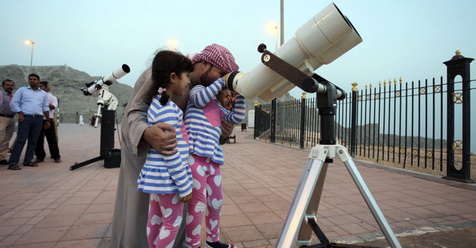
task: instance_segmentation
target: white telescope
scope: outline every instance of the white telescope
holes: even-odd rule
[[[340,11],[334,3],[331,3],[308,21],[297,30],[294,37],[289,40],[276,50],[275,55],[286,62],[295,67],[305,74],[311,76],[318,67],[330,63],[360,43],[362,39],[349,20]],[[227,82],[229,88],[239,93],[249,99],[252,99],[257,97],[265,101],[270,101],[275,98],[283,95],[296,86],[260,62],[256,67],[246,74],[240,72],[233,77],[231,82]]]
[[[113,83],[113,82],[117,82],[117,79],[119,79],[125,75],[130,72],[130,68],[127,64],[123,64],[123,65],[115,70],[110,74],[102,78],[95,82],[89,83],[86,84],[86,87],[83,87],[82,90],[85,96],[86,95],[91,95],[104,84],[109,81],[109,85]]]
[[[98,99],[97,103],[98,107],[97,113],[95,115],[96,118],[94,127],[97,127],[98,123],[100,117],[102,117],[101,113],[101,109],[105,103],[108,105],[108,110],[114,110],[117,106],[117,100],[115,96],[109,92],[109,88],[107,87],[125,75],[130,72],[130,68],[127,64],[123,64],[123,65],[115,70],[110,74],[96,81],[89,83],[85,83],[86,86],[81,89],[84,95],[91,95],[97,91],[98,93]]]

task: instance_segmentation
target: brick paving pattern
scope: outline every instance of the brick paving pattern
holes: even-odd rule
[[[100,128],[61,123],[58,129],[62,163],[57,164],[48,158],[36,168],[24,167],[19,171],[9,171],[5,165],[0,168],[0,247],[44,247],[110,247],[110,232],[119,168],[106,169],[98,162],[70,171],[69,167],[76,162],[80,162],[99,156],[99,146]],[[224,145],[225,161],[223,173],[224,203],[221,226],[222,242],[231,242],[242,248],[255,247],[274,247],[306,162],[309,151],[259,141],[252,138],[253,128],[243,133],[238,126],[234,132],[237,142]],[[401,170],[355,161],[361,174],[390,225],[404,247],[469,247],[476,242],[476,186],[442,179],[437,177],[407,172]],[[331,241],[345,243],[357,243],[382,247],[389,247],[361,195],[342,162],[336,159],[329,167],[318,212],[318,223]],[[116,134],[116,147],[119,148],[118,139]]]

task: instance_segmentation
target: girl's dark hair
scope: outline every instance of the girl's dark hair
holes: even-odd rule
[[[190,59],[189,59],[180,53],[168,50],[162,50],[157,53],[154,58],[152,64],[152,79],[154,83],[148,93],[144,98],[144,100],[147,104],[151,103],[154,96],[157,95],[159,87],[166,88],[170,82],[170,75],[173,71],[180,78],[183,72],[189,72],[193,71],[193,65]],[[163,92],[160,101],[161,105],[165,105],[169,99],[168,93]]]

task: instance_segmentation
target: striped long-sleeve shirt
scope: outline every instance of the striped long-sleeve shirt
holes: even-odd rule
[[[172,155],[165,155],[158,153],[155,149],[150,148],[147,155],[146,161],[137,180],[138,190],[146,193],[165,194],[173,194],[178,193],[182,198],[192,192],[192,178],[191,171],[188,164],[189,148],[183,136],[188,134],[181,134],[181,127],[183,124],[183,113],[177,105],[170,100],[164,105],[159,104],[160,96],[155,96],[149,108],[147,115],[149,126],[159,123],[166,123],[175,127],[176,134],[176,138],[178,142],[178,152]]]
[[[224,88],[224,79],[220,78],[209,86],[205,87],[200,84],[191,89],[185,117],[185,123],[189,137],[190,147],[190,152],[203,157],[208,157],[218,164],[224,164],[223,153],[219,141],[221,133],[221,118],[235,124],[241,123],[245,117],[246,105],[243,97],[239,97],[235,102],[234,110],[227,113],[221,110],[220,105],[216,99],[216,94]]]

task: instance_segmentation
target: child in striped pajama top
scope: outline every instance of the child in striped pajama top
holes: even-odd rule
[[[150,194],[149,209],[147,227],[147,235],[149,247],[163,248],[173,246],[183,218],[183,204],[191,200],[192,186],[192,177],[190,168],[188,164],[189,150],[187,142],[187,133],[181,131],[183,124],[183,112],[176,104],[170,100],[173,95],[181,95],[190,83],[188,73],[193,70],[192,62],[184,56],[176,52],[164,50],[157,53],[152,64],[152,78],[154,85],[145,98],[145,102],[150,104],[147,114],[148,125],[152,126],[158,123],[166,123],[175,127],[178,152],[172,155],[162,155],[152,148],[149,149],[146,160],[137,180],[138,190]]]
[[[223,202],[222,181],[220,166],[224,164],[224,159],[219,140],[221,133],[221,120],[222,118],[229,122],[236,124],[241,123],[245,117],[246,106],[244,97],[239,95],[235,98],[233,111],[224,111],[215,96],[225,87],[225,78],[220,78],[209,86],[198,85],[192,88],[190,92],[190,96],[185,116],[185,123],[189,137],[189,145],[191,155],[189,162],[193,177],[193,189],[192,198],[189,203],[186,231],[187,246],[195,248],[200,246],[200,238],[202,218],[205,210],[209,210],[206,219],[206,228],[207,238],[206,243],[208,247],[217,248],[236,247],[231,244],[226,244],[219,242],[219,227],[221,211]]]

